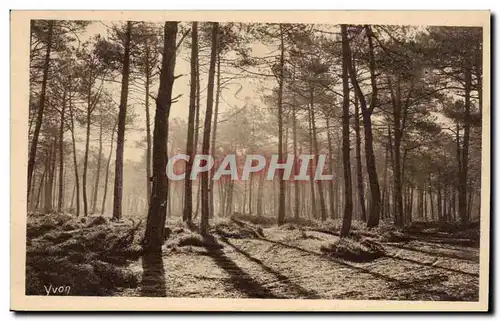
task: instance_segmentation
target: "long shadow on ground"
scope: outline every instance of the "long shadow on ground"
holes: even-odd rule
[[[321,298],[319,294],[315,291],[306,289],[297,284],[293,282],[286,276],[274,270],[266,265],[260,260],[252,256],[246,252],[239,248],[233,244],[226,238],[222,237],[221,240],[232,248],[237,252],[243,255],[251,261],[256,263],[260,266],[267,272],[275,276],[281,283],[286,285],[289,289],[297,294],[297,297],[313,299],[317,299]]]
[[[342,260],[332,257],[328,257],[316,252],[312,251],[296,246],[277,241],[264,238],[259,238],[261,240],[293,249],[317,256],[323,259],[331,261],[343,266],[350,268],[359,272],[369,274],[374,277],[391,283],[395,288],[404,289],[411,289],[416,294],[426,297],[430,295],[434,295],[445,301],[477,301],[478,298],[474,297],[473,299],[449,294],[445,291],[431,289],[424,287],[424,283],[428,284],[430,282],[436,281],[435,278],[426,280],[410,281],[402,281],[392,277],[361,267],[350,264]],[[409,260],[410,262],[414,263],[417,261]],[[444,269],[440,267],[436,267],[434,268]],[[471,275],[469,273],[465,273],[461,271],[462,273]],[[450,270],[445,268],[444,268],[446,270]]]
[[[164,264],[161,252],[156,253],[149,253],[144,255],[142,259],[142,263],[143,271],[142,281],[140,285],[140,292],[141,296],[148,297],[166,297],[166,285]]]
[[[229,274],[231,282],[235,289],[245,294],[251,298],[285,298],[275,294],[257,282],[230,259],[226,255],[220,248],[212,247],[207,247],[208,254],[214,261],[218,267],[219,267]],[[209,242],[213,242],[213,236],[207,236],[212,240]]]
[[[386,243],[383,245],[395,248],[418,252],[429,255],[434,257],[443,258],[448,258],[469,261],[477,263],[479,262],[479,258],[473,254],[465,253],[467,254],[444,253],[445,252],[434,251],[418,248],[406,245],[394,244],[388,244]],[[457,250],[455,249],[447,249],[450,250]]]

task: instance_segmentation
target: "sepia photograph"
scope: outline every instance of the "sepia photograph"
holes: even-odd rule
[[[248,310],[313,310],[317,301],[319,310],[366,310],[385,302],[396,304],[392,309],[424,309],[427,301],[432,309],[488,309],[489,256],[490,150],[489,11],[395,13],[326,11],[315,15],[304,12],[169,12],[50,12],[11,12],[12,82],[12,162],[17,174],[12,192],[12,265],[16,275],[11,282],[20,309],[58,309],[81,303],[81,309],[111,308],[118,309],[244,310],[247,299],[260,299]],[[217,304],[210,308],[195,305],[205,298]],[[178,302],[180,307],[162,306],[163,302]],[[92,296],[121,301],[92,301]]]

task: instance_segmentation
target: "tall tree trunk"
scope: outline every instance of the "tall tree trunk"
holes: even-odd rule
[[[143,245],[146,252],[153,253],[160,252],[164,242],[165,232],[164,230],[166,217],[166,204],[168,197],[168,180],[165,170],[167,163],[168,120],[172,101],[172,92],[175,79],[174,75],[176,55],[176,38],[178,26],[178,22],[171,22],[165,22],[164,29],[164,46],[163,51],[162,66],[160,74],[160,82],[156,104],[155,123],[153,135],[153,170],[152,197],[149,205],[145,236],[143,240]]]
[[[221,91],[220,72],[220,54],[218,51],[217,56],[216,84],[217,86],[215,98],[215,107],[213,119],[213,129],[211,139],[211,145],[210,143],[211,153],[210,153],[215,159],[215,149],[217,130],[219,102],[219,99]],[[209,178],[209,201],[210,209],[209,211],[210,217],[214,217],[214,182],[212,178],[213,176],[213,168],[208,172],[210,173]]]
[[[39,186],[36,198],[35,209],[38,209],[40,201],[41,191],[43,190],[45,178],[46,176],[46,167],[43,172],[41,177]]]
[[[257,205],[256,203],[257,216],[261,217],[263,213],[262,209],[263,193],[264,176],[263,174],[259,174],[259,181],[257,193]]]
[[[250,173],[249,180],[249,191],[248,189],[249,195],[249,199],[248,203],[249,215],[252,215],[252,211],[253,195],[252,191],[253,189],[253,177],[252,173]]]
[[[43,119],[46,96],[46,90],[49,71],[53,34],[54,20],[48,20],[48,26],[46,50],[44,61],[43,74],[40,96],[39,104],[37,114],[36,122],[30,149],[28,164],[28,186],[27,190],[30,191],[31,187],[31,183],[34,170],[37,150],[40,131]],[[26,198],[29,199],[29,194]]]
[[[310,106],[310,110],[313,140],[313,143],[315,155],[315,159],[314,164],[317,169],[317,160],[319,155],[319,151],[317,137],[317,133],[315,121],[314,100],[314,87],[311,83],[310,101],[311,105]],[[321,180],[318,180],[317,182],[320,206],[321,221],[325,221],[327,217],[327,213],[326,208],[323,191],[323,185]],[[310,176],[314,175],[312,172]]]
[[[55,169],[55,163],[57,146],[57,138],[58,137],[54,136],[54,140],[50,147],[50,155],[47,161],[47,169],[48,167],[47,173],[48,173],[45,190],[45,203],[44,205],[46,214],[53,211],[53,188]]]
[[[121,89],[120,103],[119,110],[118,121],[117,142],[115,168],[114,197],[113,204],[113,219],[118,220],[122,218],[122,207],[123,185],[123,159],[124,149],[125,127],[127,109],[130,65],[130,54],[132,31],[132,22],[128,20],[125,41],[125,47],[123,63]]]
[[[345,202],[343,220],[341,230],[341,237],[345,237],[349,235],[352,218],[352,190],[350,158],[349,119],[349,84],[348,67],[350,63],[350,53],[347,32],[347,25],[341,25],[342,43],[342,55],[343,53],[342,66],[343,92],[343,124],[342,129],[343,137],[342,142],[343,149],[342,147],[344,174],[344,188]]]
[[[462,223],[468,222],[468,208],[467,204],[468,186],[468,162],[469,146],[471,122],[471,99],[470,95],[472,87],[471,67],[468,58],[465,64],[465,99],[464,132],[461,156],[462,156],[461,166],[462,168],[459,174],[459,216]]]
[[[310,168],[309,178],[310,188],[310,192],[311,204],[312,214],[313,218],[317,219],[316,197],[315,192],[314,175],[313,173],[315,168],[314,167],[315,160],[311,160],[309,164]],[[308,121],[309,147],[309,154],[313,156],[313,141],[312,120],[311,109],[309,108],[307,109],[308,113]]]
[[[102,152],[102,143],[103,127],[102,118],[103,120],[102,116],[100,120],[99,137],[99,143],[98,154],[95,183],[93,193],[93,200],[92,209],[91,213],[94,214],[96,211],[96,207],[98,194],[100,177],[101,170]]]
[[[58,207],[58,212],[61,212],[64,208],[64,178],[63,174],[64,170],[64,133],[65,119],[66,97],[68,91],[64,90],[63,94],[61,111],[59,137],[59,184]]]
[[[114,136],[114,132],[115,134],[117,124],[117,120],[116,120],[113,127],[111,135],[111,140],[110,149],[107,161],[106,168],[105,179],[103,197],[102,205],[101,210],[101,215],[103,215],[105,211],[107,198],[108,184],[109,174],[109,170],[111,159],[113,148]]]
[[[150,54],[149,46],[146,46],[145,55],[146,53],[145,63],[146,61],[145,72],[146,79],[145,84],[145,107],[146,129],[146,184],[147,200],[149,205],[151,197],[151,130],[150,126],[151,126],[149,105],[151,78],[151,73],[152,67],[148,64],[150,64]]]
[[[185,190],[184,195],[184,203],[183,220],[190,224],[192,220],[192,180],[190,179],[196,147],[194,143],[195,126],[196,102],[196,94],[197,72],[196,64],[198,60],[198,22],[192,22],[192,31],[191,33],[192,37],[191,58],[190,65],[191,69],[190,86],[189,114],[188,119],[188,125],[186,149],[186,154],[190,157],[186,164],[186,178],[184,181],[184,186]]]
[[[280,48],[279,73],[278,104],[278,162],[283,164],[283,96],[284,74],[284,57],[285,53],[283,25],[281,24],[279,25],[280,31]],[[277,222],[279,226],[284,223],[285,217],[285,182],[283,176],[284,171],[282,169],[279,176],[280,179],[279,184],[279,197],[278,218]]]
[[[89,84],[87,99],[88,106],[87,104],[86,125],[86,139],[85,143],[84,162],[83,166],[82,185],[83,202],[84,208],[84,216],[86,217],[88,214],[87,188],[87,174],[88,160],[89,148],[90,136],[91,114],[91,108],[92,110],[91,101],[91,88]]]
[[[362,221],[366,222],[366,210],[364,196],[364,191],[363,174],[361,158],[361,142],[359,112],[359,108],[358,99],[355,95],[355,106],[354,123],[356,138],[356,144],[355,149],[357,181],[358,193],[358,200],[360,205],[361,219]]]
[[[389,154],[389,143],[385,144],[385,155],[383,180],[384,184],[383,191],[383,217],[386,218],[390,217],[389,208],[389,197],[388,180],[388,176]]]
[[[80,213],[80,194],[79,177],[76,150],[75,130],[74,121],[75,117],[72,104],[72,100],[70,98],[69,103],[70,119],[72,144],[73,154],[73,161],[75,178],[76,192],[76,216],[78,217]]]
[[[380,217],[380,206],[381,200],[380,189],[376,167],[375,153],[373,147],[373,138],[371,116],[378,101],[377,97],[378,91],[376,76],[374,51],[372,39],[372,32],[369,26],[365,24],[365,28],[369,46],[369,65],[372,91],[371,98],[370,107],[368,107],[365,97],[358,82],[356,73],[355,73],[351,59],[351,52],[349,42],[347,45],[348,55],[345,55],[349,62],[348,67],[350,77],[357,97],[360,103],[362,112],[365,143],[365,152],[366,164],[370,188],[371,199],[370,206],[370,211],[367,222],[367,227],[373,227],[378,226]]]
[[[297,123],[296,106],[294,102],[292,105],[292,128],[293,142],[294,164],[294,173],[298,175],[297,160],[298,157],[297,152]],[[294,217],[297,221],[300,216],[300,202],[299,191],[300,193],[299,187],[300,181],[294,181]]]
[[[328,169],[330,174],[333,174],[334,170],[333,163],[333,147],[331,134],[330,119],[329,115],[325,115],[326,121],[327,132],[328,154],[328,162],[329,164]],[[333,218],[334,216],[335,208],[334,203],[335,205],[334,192],[334,180],[330,180],[329,182],[329,186],[328,190],[329,194],[330,212],[330,217]],[[337,179],[336,176],[335,179]]]
[[[217,59],[218,47],[218,40],[219,24],[215,21],[212,25],[212,33],[211,54],[208,78],[207,99],[206,111],[204,125],[203,137],[202,154],[209,155],[210,149],[210,140],[212,116],[212,112],[214,100],[214,82]],[[201,213],[200,232],[205,236],[208,232],[210,211],[209,196],[209,173],[206,171],[201,173]]]

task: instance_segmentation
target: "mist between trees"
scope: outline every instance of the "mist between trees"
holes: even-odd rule
[[[28,186],[28,210],[36,212],[64,212],[79,216],[101,214],[120,220],[124,216],[142,217],[147,221],[143,244],[146,250],[157,251],[165,241],[165,217],[182,217],[183,221],[200,223],[200,232],[206,235],[211,219],[238,212],[250,215],[276,217],[279,225],[288,217],[324,220],[342,219],[341,236],[348,236],[352,220],[360,220],[368,227],[376,227],[382,219],[400,227],[416,221],[468,222],[479,219],[480,195],[482,92],[482,29],[471,27],[222,23],[212,22],[168,22],[159,24],[133,21],[108,23],[83,21],[33,20],[31,24]],[[244,185],[212,180],[213,170],[201,172],[200,180],[168,181],[165,170],[168,158],[178,153],[224,155],[229,153],[252,154],[257,150],[276,155],[281,163],[285,155],[326,154],[326,172],[334,175],[335,181],[310,180],[307,184],[290,184],[278,175],[271,182],[251,173]],[[186,164],[186,176],[194,169],[191,158]],[[188,117],[169,117],[181,113]]]

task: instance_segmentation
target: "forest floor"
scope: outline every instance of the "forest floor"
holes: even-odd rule
[[[322,299],[425,300],[462,301],[477,301],[479,285],[479,250],[474,239],[430,229],[409,230],[405,233],[373,231],[358,230],[358,234],[365,234],[378,239],[384,250],[382,257],[364,262],[357,262],[325,254],[321,249],[325,244],[338,242],[339,237],[330,231],[289,224],[280,227],[271,226],[260,229],[248,222],[238,220],[230,223],[222,223],[222,231],[216,227],[213,232],[217,246],[205,245],[187,241],[190,236],[183,236],[182,228],[175,229],[160,258],[144,258],[129,265],[130,269],[141,277],[138,288],[122,291],[119,295],[134,296],[206,297],[215,298],[289,298]],[[248,227],[256,233],[248,233]]]
[[[479,292],[479,224],[465,228],[450,224],[435,223],[415,224],[399,230],[389,225],[367,230],[358,222],[353,222],[351,239],[339,241],[339,222],[332,221],[323,223],[299,222],[277,226],[270,220],[235,214],[231,219],[212,221],[211,237],[203,237],[180,222],[168,221],[168,238],[161,254],[142,256],[139,242],[144,228],[134,222],[111,222],[101,217],[78,220],[63,214],[48,214],[28,219],[27,266],[27,294],[49,295],[65,295],[47,291],[48,286],[71,285],[71,295],[154,296],[205,298],[273,298],[410,300],[478,301]]]

